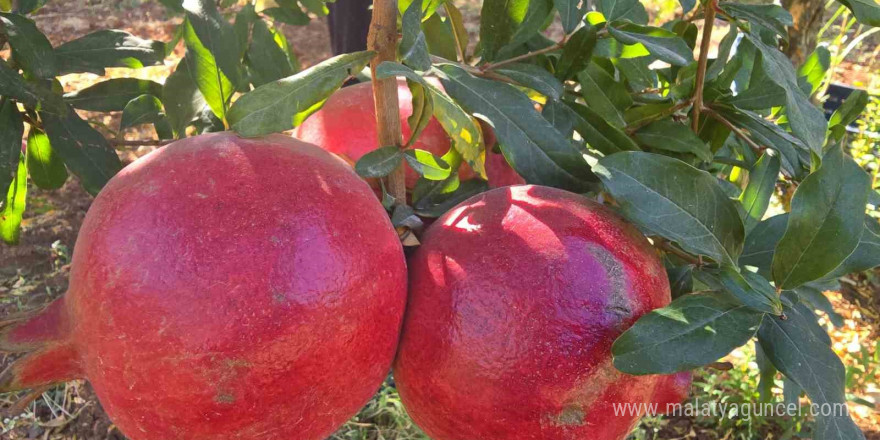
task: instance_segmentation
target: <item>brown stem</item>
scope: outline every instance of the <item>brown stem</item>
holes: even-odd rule
[[[697,258],[674,246],[669,242],[662,238],[656,237],[654,239],[654,246],[661,250],[672,254],[691,264],[699,266],[703,264],[701,259]]]
[[[708,107],[704,107],[702,110],[708,115],[724,125],[734,133],[738,137],[744,140],[755,152],[760,153],[766,149],[758,144],[739,128],[714,110]]]
[[[566,39],[564,37],[563,40],[553,45],[546,48],[537,50],[505,60],[494,63],[489,63],[480,67],[480,70],[485,71],[491,70],[537,56],[543,54],[551,52],[562,48],[565,44]]]
[[[715,4],[717,0],[708,0],[704,8],[705,14],[703,33],[696,76],[693,116],[692,125],[694,132],[699,132],[699,119],[703,104],[703,90],[704,86],[708,60],[708,55],[711,43],[712,32],[714,24],[716,12]]]
[[[626,127],[626,134],[631,135],[641,128],[653,122],[675,113],[693,104],[693,100],[687,100],[681,102],[650,117],[632,124]]]
[[[127,147],[150,146],[163,146],[171,143],[176,140],[170,139],[166,140],[156,139],[140,139],[136,140],[116,139],[109,139],[110,143],[115,146],[120,147]]]
[[[402,141],[397,90],[397,81],[394,77],[383,79],[377,78],[376,74],[379,64],[385,61],[396,61],[396,56],[398,40],[397,23],[398,8],[396,0],[374,0],[373,5],[373,12],[368,37],[368,48],[378,53],[371,62],[372,82],[375,103],[379,146],[402,146]],[[402,162],[388,177],[388,187],[389,193],[398,204],[406,204],[405,174]]]

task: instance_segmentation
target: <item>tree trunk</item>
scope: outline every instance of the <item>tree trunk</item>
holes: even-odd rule
[[[786,50],[786,54],[796,66],[801,65],[816,47],[818,32],[823,24],[825,0],[782,0],[782,4],[792,15],[794,24],[789,29],[789,44]]]

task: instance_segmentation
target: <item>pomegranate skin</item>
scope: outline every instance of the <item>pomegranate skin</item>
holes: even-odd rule
[[[386,378],[396,349],[406,298],[406,268],[401,246],[389,219],[367,184],[338,159],[316,147],[281,135],[245,140],[227,132],[184,139],[140,159],[114,177],[91,205],[76,243],[69,291],[63,300],[80,369],[75,376],[88,378],[111,419],[133,440],[324,439],[358,411]]]
[[[616,415],[614,404],[650,404],[662,376],[630,376],[616,371],[611,362],[610,348],[614,340],[640,316],[671,301],[665,269],[643,235],[604,206],[576,194],[541,186],[510,186],[477,195],[450,210],[426,231],[421,246],[410,260],[410,296],[394,373],[404,406],[417,424],[434,440],[515,440],[534,439],[559,440],[622,440],[640,418],[639,412]]]

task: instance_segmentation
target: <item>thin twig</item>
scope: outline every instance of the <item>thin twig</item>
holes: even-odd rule
[[[527,59],[543,54],[555,51],[560,49],[565,46],[566,38],[563,39],[563,40],[551,46],[524,54],[508,59],[494,63],[489,63],[484,65],[479,68],[482,71],[492,70],[500,67],[518,62]]]
[[[165,140],[159,139],[140,139],[136,140],[116,139],[110,139],[110,143],[115,146],[122,147],[154,146],[163,146],[171,143],[176,140],[170,139]]]
[[[693,99],[683,101],[650,117],[632,124],[626,127],[626,133],[631,135],[638,130],[651,123],[670,115],[672,115],[681,110],[693,104]]]
[[[754,151],[759,153],[763,152],[766,148],[761,146],[758,144],[739,128],[714,110],[708,107],[703,107],[703,111],[708,115],[724,125],[729,129],[737,136],[744,140]]]
[[[697,258],[674,246],[669,242],[664,239],[658,237],[654,239],[654,246],[664,251],[672,254],[691,264],[699,266],[703,265],[701,259]]]
[[[715,6],[716,0],[708,0],[705,6],[705,19],[703,29],[703,33],[696,76],[694,102],[692,127],[695,132],[699,133],[699,119],[703,104],[703,91],[708,62],[708,55],[711,44],[712,31],[714,25],[716,10]]]

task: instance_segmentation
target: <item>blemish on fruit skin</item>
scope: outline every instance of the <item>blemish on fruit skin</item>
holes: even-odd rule
[[[236,400],[234,396],[230,394],[224,392],[220,392],[215,396],[214,401],[218,403],[225,404],[231,404],[235,403]]]
[[[553,420],[557,426],[579,426],[584,424],[586,415],[583,409],[576,405],[571,405],[563,408],[563,410],[553,418]]]

